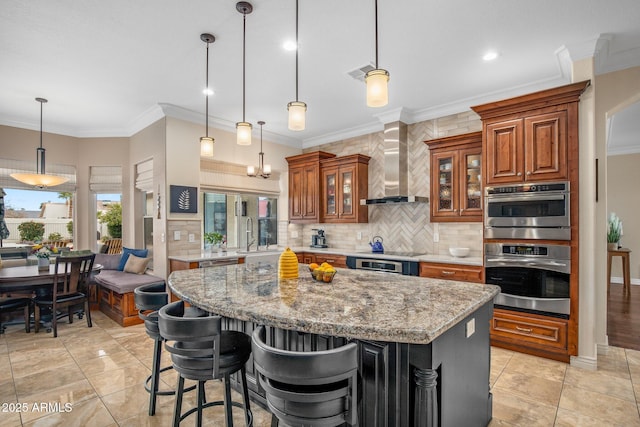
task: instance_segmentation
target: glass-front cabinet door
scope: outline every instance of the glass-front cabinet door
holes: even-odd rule
[[[338,208],[339,204],[338,197],[338,168],[332,168],[330,169],[323,169],[322,173],[324,190],[324,195],[323,199],[324,205],[324,210],[323,214],[324,218],[338,218]]]
[[[438,196],[432,201],[434,210],[434,215],[441,216],[458,216],[458,201],[457,196],[458,192],[456,176],[458,165],[456,152],[432,153],[433,159],[432,164],[436,165],[436,169],[432,175],[436,182],[431,183],[436,189],[435,194]]]
[[[461,170],[464,171],[461,181],[460,216],[476,216],[482,214],[482,201],[481,152],[475,149],[461,150]]]
[[[354,214],[354,205],[353,188],[354,168],[350,167],[344,167],[340,169],[340,207],[339,216],[342,218],[351,218]]]

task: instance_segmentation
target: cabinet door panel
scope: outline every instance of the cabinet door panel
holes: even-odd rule
[[[317,201],[319,200],[318,193],[318,167],[314,165],[309,165],[304,168],[303,187],[304,185],[303,195],[304,199],[303,208],[303,217],[308,220],[318,218],[318,210]]]
[[[302,189],[303,183],[303,172],[302,168],[290,168],[289,173],[289,215],[290,219],[302,219],[303,215],[303,209],[302,205],[303,199]]]
[[[524,180],[523,172],[523,152],[522,147],[523,141],[522,120],[518,119],[498,123],[486,124],[486,144],[485,148],[486,168],[486,182],[488,185],[501,183],[507,183],[516,182]]]
[[[354,205],[354,189],[355,166],[348,166],[346,167],[341,167],[340,170],[339,190],[340,194],[340,208],[339,215],[341,219],[348,220],[355,220]]]
[[[566,111],[551,113],[524,118],[526,159],[526,180],[536,180],[567,179],[567,118]]]
[[[432,153],[432,171],[431,175],[432,185],[436,190],[431,202],[431,212],[432,218],[458,217],[458,211],[459,207],[458,200],[459,185],[456,175],[459,166],[458,161],[458,156],[456,151],[447,151],[445,152]]]
[[[323,168],[322,171],[323,193],[323,214],[322,221],[326,221],[328,219],[336,219],[338,216],[338,206],[339,202],[338,193],[338,168]]]
[[[460,189],[459,208],[460,216],[469,221],[473,220],[482,221],[482,214],[483,210],[482,201],[482,181],[481,183],[482,157],[481,148],[473,149],[460,150]]]

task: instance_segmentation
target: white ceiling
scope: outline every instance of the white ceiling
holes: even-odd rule
[[[299,99],[308,103],[306,131],[287,131],[286,103],[295,100],[295,53],[283,50],[282,43],[295,37],[295,0],[254,0],[254,12],[247,16],[246,120],[252,122],[257,136],[257,120],[265,120],[265,139],[305,147],[383,129],[383,122],[401,119],[409,123],[467,110],[469,106],[569,83],[570,61],[596,55],[596,72],[601,73],[640,65],[640,4],[639,0],[544,0],[530,1],[496,0],[379,0],[379,66],[390,71],[390,104],[377,110],[365,106],[365,84],[350,77],[348,72],[374,62],[374,0],[300,0]],[[39,106],[34,97],[49,98],[44,108],[44,131],[81,137],[102,136],[129,136],[165,114],[204,124],[205,45],[199,34],[209,32],[218,38],[210,47],[210,82],[216,94],[210,98],[210,125],[231,130],[242,117],[242,15],[236,11],[234,0],[108,0],[3,0],[0,13],[0,125],[39,129]],[[481,57],[490,48],[500,53],[496,61],[485,63]],[[638,109],[628,131],[639,135]]]

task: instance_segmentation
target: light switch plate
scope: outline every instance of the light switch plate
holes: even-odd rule
[[[471,318],[466,324],[466,337],[468,338],[474,334],[475,332],[475,318]]]
[[[174,231],[174,240],[180,240],[181,238],[181,232],[179,231]]]
[[[191,243],[195,242],[195,234],[191,233],[188,236],[188,241]]]

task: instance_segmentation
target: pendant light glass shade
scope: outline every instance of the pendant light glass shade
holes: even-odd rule
[[[200,150],[201,148],[200,155],[203,157],[213,157],[214,149],[213,151],[214,145],[214,138],[205,136],[200,138]]]
[[[374,1],[375,10],[375,68],[365,74],[366,90],[366,102],[368,107],[382,107],[388,104],[388,82],[390,77],[388,71],[378,67],[378,5],[377,0]]]
[[[246,83],[245,85],[246,69],[245,63],[246,61],[246,15],[252,12],[252,6],[249,2],[241,1],[236,4],[236,10],[243,14],[243,52],[242,87],[243,98],[242,103],[243,116],[242,121],[236,123],[237,137],[237,145],[251,145],[252,127],[251,123],[245,121],[245,99],[246,101],[245,91]]]
[[[365,80],[367,89],[366,98],[367,106],[372,107],[381,107],[388,104],[388,87],[389,75],[388,71],[381,69],[375,69],[366,73]]]
[[[209,110],[209,95],[211,91],[209,87],[209,44],[215,42],[215,38],[212,34],[204,33],[200,35],[201,40],[206,43],[206,86],[205,91],[206,99],[205,122],[205,136],[200,138],[200,157],[213,157],[214,138],[208,136],[208,132],[209,128],[208,124]]]
[[[251,145],[252,124],[247,122],[236,122],[237,138],[237,145]]]
[[[306,123],[306,114],[307,104],[298,100],[298,67],[298,54],[299,50],[298,35],[298,5],[298,0],[296,0],[296,38],[295,42],[296,46],[296,71],[295,79],[296,100],[288,103],[287,105],[288,113],[288,129],[294,131],[301,131],[305,129]]]
[[[11,177],[25,184],[40,188],[44,188],[56,186],[67,182],[70,178],[54,175],[46,175],[45,150],[42,145],[43,139],[43,128],[42,124],[43,108],[43,104],[48,102],[48,100],[43,98],[36,98],[36,101],[40,103],[40,145],[37,149],[36,160],[36,173],[16,173],[10,174]]]
[[[306,119],[306,113],[307,107],[306,103],[297,101],[289,102],[287,106],[288,112],[288,129],[294,131],[301,131],[305,129]]]

